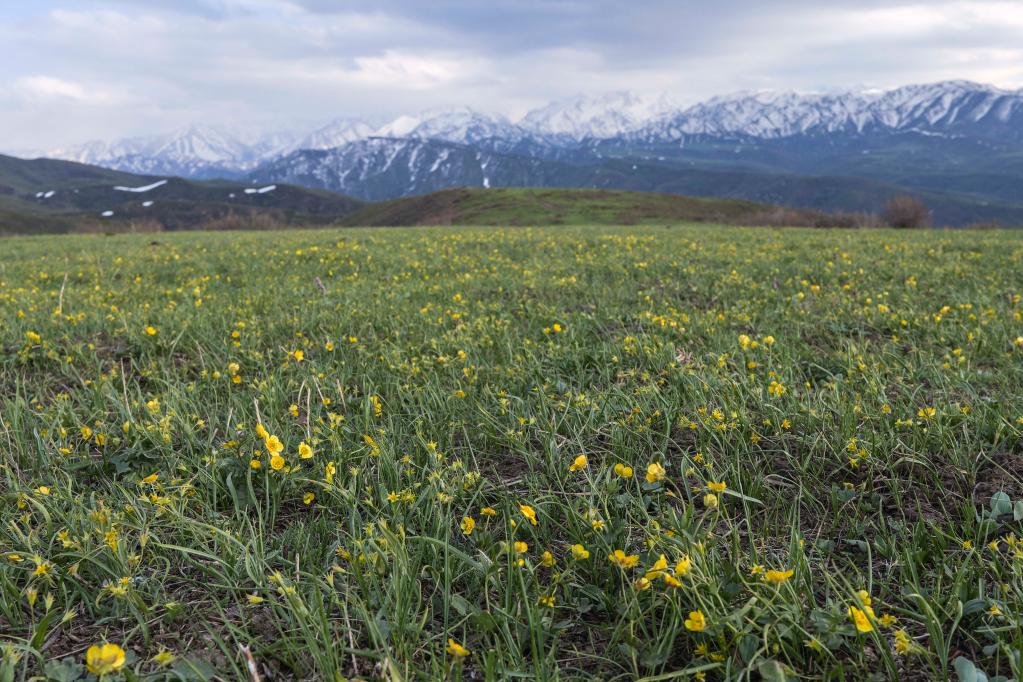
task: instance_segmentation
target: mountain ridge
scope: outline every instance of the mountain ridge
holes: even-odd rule
[[[771,202],[825,210],[879,210],[888,196],[905,191],[936,201],[936,219],[954,224],[1006,218],[1023,224],[1023,200],[1017,188],[1023,184],[1023,92],[965,81],[946,81],[881,90],[860,89],[818,93],[759,91],[725,95],[683,107],[664,97],[620,93],[570,98],[536,108],[515,121],[462,106],[402,116],[376,128],[356,119],[339,119],[313,130],[281,132],[256,140],[222,129],[193,126],[160,138],[134,138],[65,151],[77,159],[141,174],[295,183],[376,201],[460,186],[495,187],[528,186],[617,188],[655,191],[678,185],[678,177],[685,175],[682,191],[705,185],[693,172],[724,179],[734,199],[762,200],[763,186],[789,188],[771,195]],[[872,182],[869,207],[861,200],[864,180]],[[748,188],[730,181],[739,177],[751,180]],[[635,172],[614,165],[624,160]]]

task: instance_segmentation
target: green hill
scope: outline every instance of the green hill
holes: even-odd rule
[[[738,200],[697,198],[672,194],[605,190],[545,189],[450,189],[426,195],[409,197],[367,205],[343,218],[343,224],[355,226],[470,225],[488,225],[639,224],[681,222],[706,222],[736,224],[761,222],[778,209],[770,205]],[[801,224],[824,215],[811,211],[787,211]]]
[[[90,231],[132,231],[193,229],[276,228],[289,226],[330,224],[362,206],[362,202],[339,194],[282,184],[260,188],[238,182],[218,181],[193,181],[155,176],[140,176],[72,162],[47,159],[26,160],[0,155],[0,234],[27,234]]]
[[[370,204],[327,191],[282,184],[254,186],[232,181],[191,181],[173,177],[141,176],[77,163],[47,159],[25,160],[0,155],[0,235],[101,231],[108,232],[178,230],[280,229],[294,226],[541,225],[707,223],[747,225],[846,226],[865,224],[865,216],[827,213],[811,209],[782,208],[773,204],[723,198],[700,198],[674,193],[592,189],[535,188],[453,189]]]

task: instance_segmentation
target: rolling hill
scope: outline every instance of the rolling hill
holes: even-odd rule
[[[580,225],[593,224],[616,225],[691,222],[706,222],[728,224],[753,224],[778,209],[772,206],[736,200],[697,198],[663,193],[539,188],[531,189],[498,189],[458,188],[367,205],[341,219],[345,225],[360,226],[471,225]],[[820,217],[816,212],[808,211],[799,216],[806,220]]]
[[[50,233],[88,231],[135,231],[246,227],[275,227],[287,225],[313,225],[330,223],[362,206],[361,202],[335,193],[286,185],[253,186],[245,183],[224,181],[192,181],[171,177],[137,175],[73,162],[48,159],[25,160],[0,155],[0,234]]]

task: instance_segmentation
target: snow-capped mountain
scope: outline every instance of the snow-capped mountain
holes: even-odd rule
[[[629,133],[639,129],[649,123],[679,111],[679,107],[668,95],[644,96],[626,92],[620,92],[597,96],[580,96],[555,102],[529,112],[518,124],[533,135],[566,141],[580,141],[586,139],[606,139]]]
[[[559,186],[559,176],[569,181],[564,165],[551,161],[495,152],[468,145],[433,139],[373,137],[333,149],[323,150],[299,150],[263,165],[248,177],[253,183],[282,182],[338,192],[372,202],[410,194],[421,194],[456,186],[494,187],[501,186]]]
[[[739,137],[769,140],[808,135],[865,134],[884,132],[912,132],[926,134],[970,134],[981,136],[1006,133],[1017,139],[1023,139],[1023,93],[962,81],[951,81],[937,84],[908,86],[886,91],[852,91],[836,94],[802,94],[790,92],[756,92],[717,97],[651,123],[636,135],[642,139],[683,139],[689,136],[732,138]]]
[[[374,128],[362,120],[347,118],[339,118],[309,133],[281,148],[285,153],[300,149],[306,149],[319,150],[340,147],[353,142],[364,139],[374,134]]]
[[[964,81],[953,81],[885,90],[861,89],[827,93],[747,92],[714,98],[682,109],[669,97],[626,93],[570,98],[535,109],[517,121],[463,107],[400,116],[381,126],[346,117],[320,126],[295,126],[267,133],[194,125],[167,135],[88,144],[50,155],[152,176],[248,178],[251,182],[294,183],[376,200],[458,186],[576,186],[683,191],[730,196],[828,209],[876,210],[875,200],[889,191],[905,190],[957,194],[963,206],[988,206],[989,201],[1023,209],[1023,93]],[[855,183],[865,180],[878,183],[868,194]],[[784,183],[750,173],[789,178]],[[973,214],[965,208],[954,219]]]
[[[375,134],[380,137],[408,137],[418,139],[442,140],[459,144],[471,144],[485,140],[498,139],[514,142],[522,138],[525,134],[519,127],[512,124],[502,116],[483,114],[467,107],[461,107],[452,109],[428,112],[416,117],[401,117],[378,130]]]
[[[132,173],[177,175],[196,178],[236,175],[255,166],[262,161],[290,150],[297,140],[293,133],[277,132],[247,138],[237,132],[223,127],[191,125],[164,135],[129,138],[108,143],[99,141],[90,142],[75,148],[53,150],[47,155],[55,158],[108,167]]]
[[[204,177],[217,173],[242,174],[265,162],[300,149],[332,149],[373,137],[437,140],[459,144],[476,144],[491,150],[561,158],[560,151],[586,146],[587,141],[626,140],[633,142],[683,141],[694,136],[705,138],[776,140],[799,136],[862,135],[891,132],[982,137],[1023,141],[1023,94],[960,80],[933,84],[908,86],[886,91],[857,90],[836,93],[746,92],[716,98],[682,109],[667,95],[649,96],[626,93],[576,97],[552,103],[532,111],[517,122],[464,107],[400,116],[379,128],[357,119],[342,118],[310,130],[282,130],[256,134],[220,127],[193,125],[165,135],[89,143],[75,148],[54,150],[47,155],[134,172],[159,172]]]

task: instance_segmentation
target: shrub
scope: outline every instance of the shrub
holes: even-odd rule
[[[890,227],[904,229],[915,229],[927,227],[930,221],[930,213],[926,206],[918,199],[910,195],[900,195],[892,198],[886,205],[882,215],[884,223]]]

